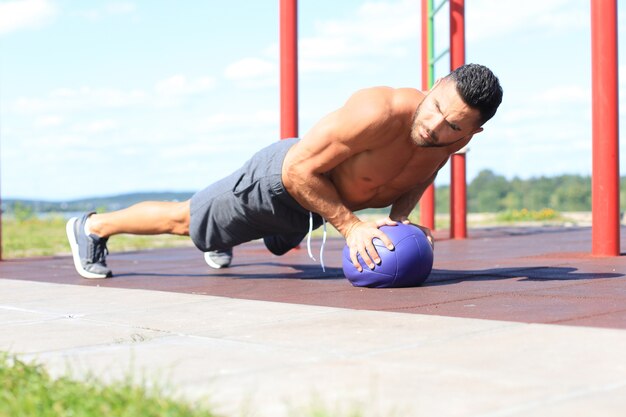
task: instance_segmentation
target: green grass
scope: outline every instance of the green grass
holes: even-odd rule
[[[3,258],[7,259],[40,256],[47,256],[63,254],[69,254],[70,250],[65,233],[65,226],[66,220],[60,216],[53,216],[45,219],[31,218],[22,219],[8,218],[2,218],[2,244]],[[164,235],[148,236],[118,235],[110,239],[108,245],[109,250],[113,252],[147,249],[162,247],[194,246],[189,237]]]
[[[2,217],[2,255],[6,259],[41,256],[65,255],[70,253],[69,245],[65,234],[65,219],[59,215],[41,219],[33,217],[31,212],[31,216]],[[109,240],[108,247],[110,251],[115,252],[139,250],[168,247],[193,246],[191,240],[185,236],[160,235],[150,236],[116,235]],[[486,216],[479,222],[472,222],[471,215],[467,222],[470,227],[504,224],[535,222],[540,224],[544,222],[558,223],[566,220],[557,212],[551,209],[545,209],[536,211],[523,209],[496,213]],[[447,229],[449,225],[449,215],[439,214],[436,220],[436,226],[438,230]],[[365,220],[374,220],[387,216],[384,214],[357,213]],[[334,237],[341,236],[332,226],[328,225],[328,237]],[[412,222],[419,223],[419,213],[416,209],[409,217]],[[312,236],[317,239],[322,236],[322,229],[318,228]]]
[[[145,384],[134,383],[131,377],[108,385],[92,377],[80,381],[67,376],[53,379],[41,364],[23,361],[14,356],[0,352],[0,417],[218,417],[204,404],[192,405],[188,402],[170,397],[152,383],[148,389]],[[353,406],[350,411],[333,411],[318,399],[314,399],[308,407],[291,409],[290,416],[323,417],[362,417],[363,413]]]
[[[496,219],[505,222],[531,222],[554,221],[561,220],[561,214],[551,208],[546,208],[539,210],[529,210],[524,208],[520,210],[510,210],[503,212],[497,214]]]
[[[205,408],[197,407],[164,396],[157,388],[149,389],[141,385],[135,385],[129,380],[106,385],[92,378],[85,381],[77,381],[67,377],[53,379],[41,365],[25,362],[5,354],[0,357],[0,417],[114,417],[119,416],[164,417],[212,417],[217,416]]]

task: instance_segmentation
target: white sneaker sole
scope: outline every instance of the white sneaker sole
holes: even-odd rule
[[[66,232],[71,249],[74,263],[76,269],[79,274],[83,277],[89,279],[100,279],[107,278],[107,275],[100,274],[96,274],[88,271],[83,268],[81,262],[80,258],[78,245],[74,233],[74,226],[78,218],[74,217],[67,222],[66,227]]]
[[[211,259],[208,252],[206,252],[205,251],[204,256],[205,261],[209,267],[216,269],[221,269],[226,267],[229,265],[225,265],[223,266],[216,263]]]

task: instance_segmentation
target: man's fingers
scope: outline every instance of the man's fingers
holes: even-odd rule
[[[380,264],[380,258],[372,241],[370,241],[366,243],[366,245],[367,257],[366,262],[368,266],[370,269],[374,269],[376,265]],[[363,258],[363,253],[362,256]]]
[[[358,249],[358,252],[365,263],[370,269],[372,269],[376,266],[374,262],[370,256],[370,252],[368,250],[371,244],[371,241],[367,241],[365,242],[361,242],[357,245]]]
[[[431,230],[428,228],[423,226],[417,225],[424,233],[426,236],[432,248],[434,249],[434,237]]]
[[[380,219],[376,221],[376,225],[377,227],[386,226],[393,226],[397,225],[397,222],[388,217],[386,218]]]
[[[394,248],[393,242],[391,240],[385,233],[379,230],[377,234],[376,233],[376,237],[380,239],[383,243],[389,250],[393,250]]]
[[[385,221],[385,225],[393,226],[397,225],[398,222],[388,217],[384,219]]]
[[[356,248],[355,246],[351,246],[350,249],[350,258],[355,268],[360,272],[362,272],[362,268],[359,262],[358,263],[357,253],[358,253]]]

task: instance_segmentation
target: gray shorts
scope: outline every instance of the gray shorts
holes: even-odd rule
[[[259,151],[239,169],[227,177],[211,185],[192,196],[190,211],[190,236],[196,246],[203,251],[228,249],[245,242],[273,235],[288,235],[301,234],[303,239],[309,228],[309,212],[297,203],[285,190],[282,180],[282,166],[286,153],[299,139],[294,138],[279,141]],[[320,227],[322,221],[321,217],[314,213],[314,228]]]

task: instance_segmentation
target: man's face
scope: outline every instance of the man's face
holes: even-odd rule
[[[455,81],[444,79],[437,82],[417,108],[414,120],[412,135],[413,140],[418,146],[427,147],[444,147],[465,139],[483,130],[478,125],[480,117],[479,111],[471,108],[465,104],[456,90]]]

